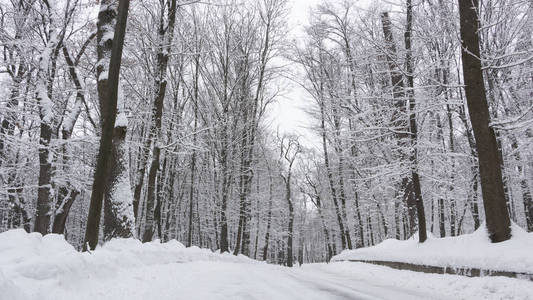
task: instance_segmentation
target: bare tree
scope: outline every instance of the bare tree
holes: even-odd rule
[[[288,267],[293,267],[293,234],[295,211],[292,192],[292,181],[294,163],[299,155],[302,151],[298,138],[295,136],[284,135],[280,138],[280,164],[285,166],[280,170],[280,175],[284,182],[285,186],[285,199],[288,205],[289,210],[288,223],[288,231],[286,257],[286,262]]]

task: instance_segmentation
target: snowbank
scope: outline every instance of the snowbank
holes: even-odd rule
[[[162,244],[156,242],[141,244],[138,240],[128,239],[114,240],[90,253],[78,253],[58,235],[48,235],[44,237],[36,233],[28,234],[21,230],[14,230],[0,234],[0,300],[118,300],[122,299],[135,300],[157,299],[164,300],[288,299],[293,300],[356,299],[396,299],[400,300],[455,299],[533,299],[533,282],[500,277],[468,278],[462,276],[429,274],[397,270],[369,264],[353,263],[312,264],[291,268],[259,263],[242,256],[236,257],[230,254],[219,254],[195,247],[187,248],[175,241]]]
[[[417,234],[408,240],[402,241],[394,239],[388,239],[375,246],[353,250],[346,250],[334,257],[332,261],[355,260],[365,260],[392,261],[417,264],[445,267],[478,268],[499,271],[533,273],[533,233],[528,233],[514,223],[512,227],[512,238],[508,241],[497,243],[490,243],[484,223],[478,230],[472,233],[454,237],[437,238],[429,233],[427,241],[422,244],[418,243]]]
[[[386,267],[363,263],[349,262],[338,262],[327,265],[308,265],[303,268],[318,269],[332,272],[333,270],[338,277],[351,279],[346,284],[359,289],[368,288],[372,286],[387,286],[382,296],[377,299],[412,299],[419,299],[488,300],[492,299],[497,300],[507,299],[522,300],[533,300],[533,285],[530,281],[501,277],[479,277],[475,278],[453,275],[430,274],[403,270],[397,270]],[[414,291],[412,297],[398,297],[398,290]],[[393,291],[386,295],[385,291]]]
[[[63,284],[67,285],[71,282],[82,281],[89,276],[108,275],[112,276],[120,270],[153,265],[197,261],[215,261],[249,263],[256,262],[244,256],[235,256],[228,253],[221,254],[215,253],[208,249],[201,249],[197,247],[186,247],[175,240],[164,243],[157,241],[144,244],[134,239],[118,239],[112,240],[90,253],[80,253],[64,240],[63,235],[51,234],[43,236],[38,233],[27,233],[21,229],[7,231],[0,234],[0,299],[28,299],[28,295],[23,295],[24,287],[37,282],[41,284],[48,282],[52,285]]]

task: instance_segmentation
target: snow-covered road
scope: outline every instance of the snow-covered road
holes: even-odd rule
[[[22,229],[0,233],[0,300],[76,300],[80,299],[147,300],[241,299],[245,300],[260,299],[270,300],[299,299],[410,299],[510,299],[533,300],[533,282],[524,280],[499,277],[469,278],[463,276],[428,274],[397,270],[381,266],[350,262],[336,262],[328,264],[308,264],[291,268],[258,262],[243,256],[235,256],[228,253],[221,254],[196,247],[187,248],[177,241],[142,243],[134,239],[118,239],[110,241],[92,252],[78,253],[62,236],[50,234],[43,237],[36,233],[27,234]]]
[[[292,269],[262,264],[248,264],[217,262],[193,262],[189,263],[176,263],[153,266],[120,272],[113,279],[88,276],[88,281],[66,288],[63,295],[55,299],[69,299],[83,291],[81,299],[242,299],[395,299],[431,299],[429,295],[414,290],[369,282],[344,274],[334,271],[337,264],[328,266],[321,264]]]
[[[502,278],[467,278],[459,276],[423,274],[358,263],[341,262],[328,264],[314,264],[291,268],[263,264],[205,261],[194,262],[158,264],[133,268],[125,268],[118,271],[97,274],[87,273],[81,278],[68,278],[58,281],[44,281],[29,288],[23,298],[30,299],[126,299],[130,300],[139,299],[247,299],[300,299],[304,300],[321,299],[521,299],[533,299],[533,283],[522,280]]]

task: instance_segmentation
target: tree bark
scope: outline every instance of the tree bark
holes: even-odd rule
[[[109,41],[112,45],[107,82],[105,87],[98,86],[105,96],[99,99],[103,109],[101,113],[103,122],[102,131],[93,182],[93,190],[92,190],[84,242],[83,249],[85,251],[95,249],[98,242],[99,228],[103,198],[110,165],[110,159],[112,159],[113,145],[113,136],[117,112],[117,104],[119,80],[119,76],[129,4],[129,0],[119,0],[117,11],[117,18],[113,40]],[[99,16],[99,26],[103,25],[100,15],[114,15],[114,10],[110,3],[101,2],[106,9],[100,10]],[[102,38],[102,32],[100,31],[97,38],[99,42]],[[99,80],[99,83],[102,82],[105,80]],[[99,76],[100,79],[104,78]]]
[[[392,116],[392,124],[394,128],[398,146],[399,157],[402,161],[406,159],[405,149],[409,146],[408,141],[409,123],[407,119],[407,110],[404,80],[403,76],[396,61],[398,57],[394,40],[391,23],[387,12],[383,12],[381,16],[382,28],[386,43],[387,52],[386,54],[391,81],[392,87],[392,95],[395,102],[394,107],[395,109]],[[410,229],[413,230],[416,226],[416,203],[414,187],[411,183],[413,176],[412,173],[409,179],[409,175],[405,175],[402,179],[400,187],[400,192],[403,202],[407,207]]]
[[[480,51],[478,31],[479,30],[477,10],[479,4],[478,0],[464,1],[459,0],[460,30],[462,45],[463,74],[465,86],[465,91],[469,113],[474,133],[479,161],[479,167],[482,193],[486,218],[486,224],[491,242],[499,242],[507,240],[511,237],[510,220],[506,207],[502,176],[501,161],[494,131],[490,126],[490,118],[488,105],[486,97],[480,58]]]
[[[171,0],[168,10],[168,23],[166,27],[163,21],[164,17],[164,8],[162,8],[158,33],[159,42],[157,56],[155,85],[156,97],[155,97],[152,110],[153,126],[150,134],[153,140],[152,159],[148,173],[145,226],[142,238],[142,242],[148,242],[152,240],[154,231],[154,210],[156,194],[156,178],[159,168],[161,151],[160,144],[162,141],[161,126],[162,128],[162,118],[167,82],[166,76],[171,47],[173,40],[177,6],[176,0]]]
[[[50,37],[46,44],[45,48],[40,55],[39,60],[39,68],[37,76],[36,98],[39,105],[40,128],[39,141],[39,173],[38,184],[37,207],[34,227],[34,231],[39,232],[44,235],[49,232],[50,222],[50,217],[52,213],[51,187],[52,167],[52,158],[50,154],[50,143],[53,133],[52,123],[54,118],[53,104],[51,100],[52,95],[51,90],[51,82],[54,76],[51,74],[51,64],[55,66],[56,55],[54,55],[59,42],[59,37],[53,25],[49,24],[50,28]],[[53,20],[49,20],[51,24]]]
[[[325,104],[323,98],[320,103],[321,125],[322,144],[324,156],[324,160],[330,189],[334,205],[340,232],[341,236],[342,249],[346,249],[347,244],[346,244],[344,224],[337,197],[337,192],[333,180],[333,176],[330,165],[329,160],[329,154],[327,148],[326,130],[325,123]]]
[[[412,146],[410,158],[411,164],[411,182],[413,186],[412,194],[409,198],[413,197],[416,205],[416,208],[418,224],[419,242],[422,243],[427,239],[426,223],[424,205],[422,197],[421,186],[418,171],[418,159],[417,155],[418,151],[417,135],[418,133],[416,115],[416,102],[414,92],[414,80],[413,75],[414,69],[412,59],[411,39],[412,29],[412,4],[411,0],[407,0],[407,18],[405,36],[406,58],[406,76],[408,89],[406,94],[409,100],[410,115],[409,113],[410,129]]]

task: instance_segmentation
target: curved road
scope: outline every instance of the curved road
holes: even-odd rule
[[[394,300],[441,299],[533,299],[533,282],[507,278],[470,278],[452,275],[437,275],[395,270],[385,267],[359,263],[341,262],[326,264],[311,264],[300,267],[289,268],[261,263],[238,263],[214,261],[197,261],[195,262],[158,264],[139,267],[122,266],[118,269],[108,269],[105,264],[96,272],[88,271],[81,276],[77,275],[68,278],[42,281],[32,289],[32,295],[28,295],[20,299],[48,299],[58,300],[67,299],[160,300],[209,300],[213,299],[272,300],[296,299],[303,300],[352,299],[390,299]]]
[[[415,290],[362,279],[360,274],[351,274],[335,271],[342,263],[306,265],[302,267],[288,268],[260,263],[256,264],[227,263],[223,262],[189,262],[147,266],[141,268],[125,269],[102,276],[93,276],[87,273],[87,278],[75,281],[75,284],[66,286],[59,294],[51,295],[53,299],[185,299],[241,299],[245,300],[260,299],[270,300],[287,299],[315,300],[330,299],[439,299]],[[351,267],[357,267],[356,263],[351,263]]]

